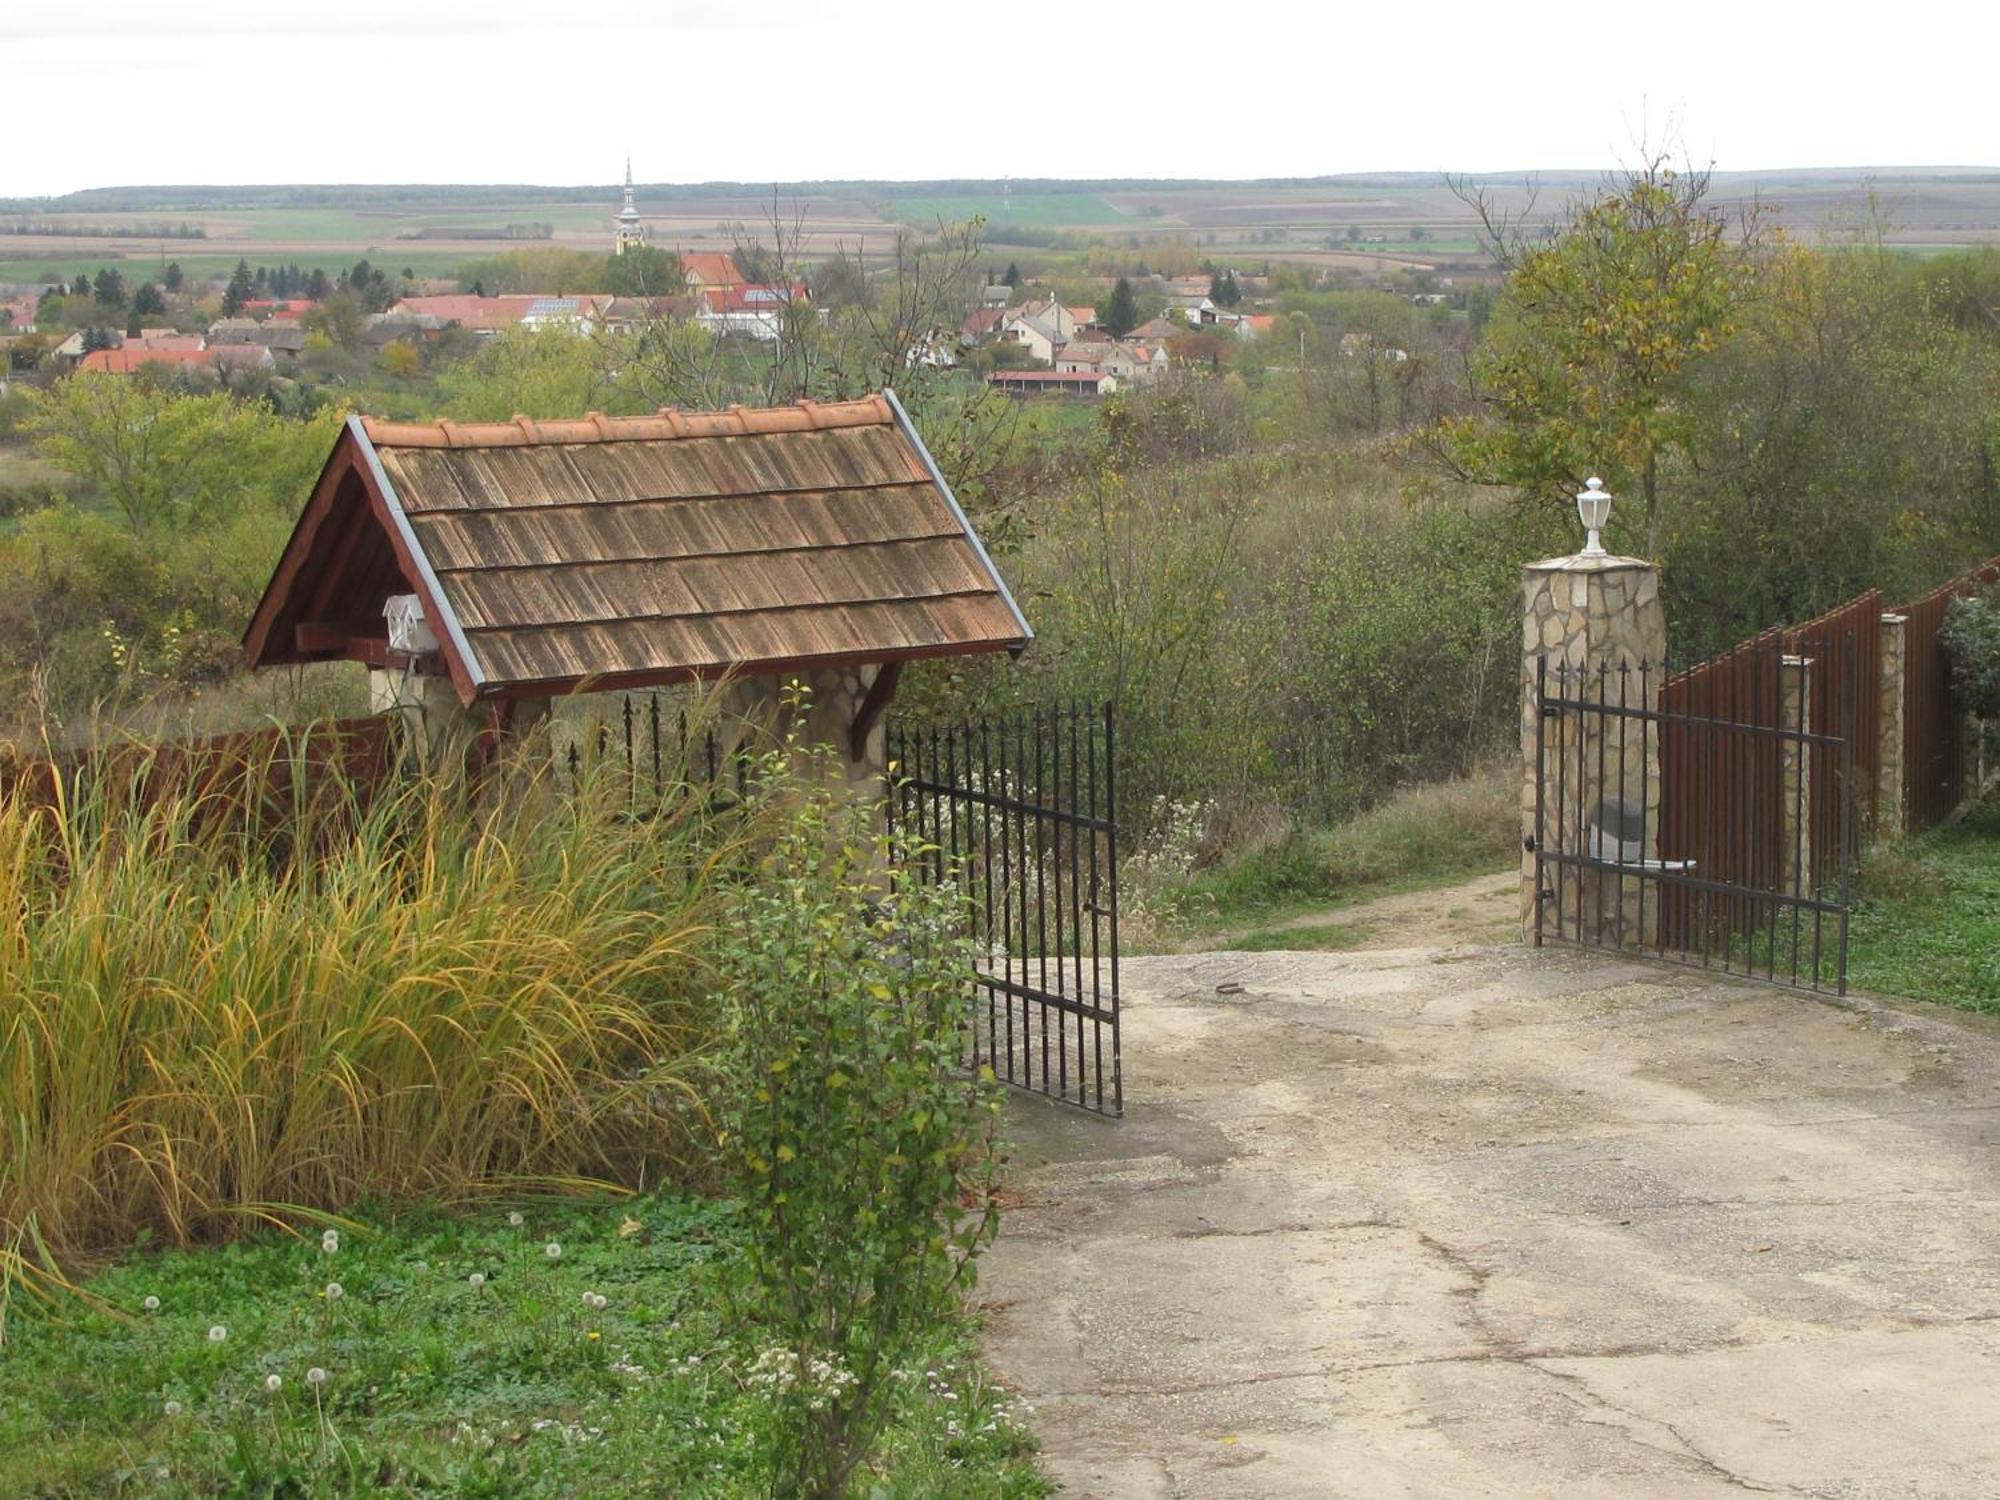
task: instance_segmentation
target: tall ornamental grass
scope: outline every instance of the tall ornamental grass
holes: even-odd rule
[[[609,770],[572,793],[524,771],[489,777],[482,787],[415,773],[368,793],[321,762],[311,791],[252,808],[236,781],[140,774],[54,784],[18,776],[0,802],[0,1293],[33,1270],[147,1232],[173,1243],[225,1238],[257,1222],[377,1196],[461,1198],[589,1177],[636,1181],[686,1164],[687,1124],[699,1114],[689,1066],[705,1035],[700,955],[722,851],[693,796],[635,817],[630,792]],[[281,765],[263,784],[305,787]]]

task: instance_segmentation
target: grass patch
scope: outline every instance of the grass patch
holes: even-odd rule
[[[271,1232],[218,1249],[129,1254],[92,1277],[61,1318],[17,1319],[10,1328],[0,1392],[0,1495],[27,1497],[245,1495],[728,1496],[752,1494],[767,1399],[748,1375],[761,1350],[725,1313],[719,1289],[739,1251],[741,1232],[729,1207],[665,1194],[596,1205],[522,1203],[519,1228],[497,1207],[468,1218],[429,1210],[353,1223],[330,1255],[318,1240]],[[894,1419],[855,1492],[896,1497],[1044,1496],[1049,1489],[1031,1461],[1032,1443],[977,1365],[969,1323],[939,1329],[901,1379]]]
[[[1516,783],[1512,772],[1498,770],[1461,780],[1407,788],[1348,821],[1328,829],[1297,831],[1278,841],[1246,850],[1193,877],[1194,890],[1208,899],[1219,918],[1239,919],[1290,907],[1309,907],[1452,883],[1503,868],[1516,854],[1520,833]]]
[[[1937,1001],[1988,1013],[2000,1013],[2000,797],[1992,797],[1960,824],[1870,851],[1856,872],[1856,899],[1850,921],[1849,983],[1864,989]]]
[[[1515,858],[1520,835],[1516,780],[1509,769],[1497,768],[1460,780],[1407,788],[1331,829],[1298,829],[1242,847],[1191,873],[1150,845],[1124,867],[1128,951],[1139,952],[1181,948],[1221,939],[1230,950],[1348,948],[1366,939],[1366,929],[1357,924],[1288,926],[1288,920],[1386,896],[1447,885],[1503,869]]]

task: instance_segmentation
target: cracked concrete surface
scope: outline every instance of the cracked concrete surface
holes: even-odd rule
[[[1601,955],[1502,948],[1191,955],[1130,960],[1125,968],[1126,1119],[1107,1123],[1024,1099],[1011,1106],[1013,1206],[981,1278],[992,1366],[1031,1401],[1048,1463],[1072,1495],[1100,1497],[1680,1497],[1756,1493],[1860,1500],[2000,1495],[2000,1025],[1932,1008],[1837,1003]]]

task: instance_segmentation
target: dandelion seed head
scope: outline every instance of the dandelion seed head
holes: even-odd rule
[[[513,1211],[508,1214],[507,1221],[510,1227],[517,1228],[523,1227],[525,1223],[525,1215],[519,1211]]]
[[[182,1404],[177,1400],[170,1399],[164,1403],[163,1410],[167,1417],[178,1417],[182,1411]]]
[[[143,1300],[142,1305],[146,1311],[157,1311],[161,1305],[158,1295],[148,1295]]]
[[[556,1242],[549,1242],[544,1249],[545,1256],[551,1260],[559,1260],[563,1253],[561,1245]]]
[[[278,1392],[281,1388],[283,1383],[282,1378],[279,1374],[273,1373],[266,1376],[263,1383],[266,1391],[272,1393]]]
[[[344,1296],[344,1289],[339,1282],[329,1282],[324,1289],[324,1296],[330,1301],[338,1300]]]
[[[213,1343],[222,1343],[228,1336],[228,1329],[223,1325],[218,1324],[210,1327],[207,1333],[208,1340]]]
[[[468,1278],[469,1284],[476,1290],[481,1288],[485,1285],[486,1279],[482,1273],[474,1272]]]
[[[328,1373],[323,1367],[310,1367],[306,1374],[306,1380],[309,1385],[316,1386],[324,1384],[328,1377]]]

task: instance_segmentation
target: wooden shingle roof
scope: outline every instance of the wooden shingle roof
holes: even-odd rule
[[[588,686],[622,686],[1018,648],[1032,633],[892,393],[853,402],[640,417],[459,425],[351,420],[245,638],[253,665],[368,654],[387,592],[418,593],[462,698],[549,695]],[[385,550],[351,538],[366,511],[383,534],[397,567],[384,571]]]

